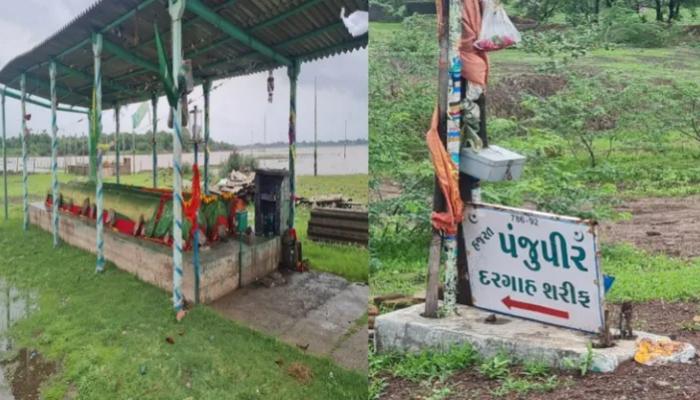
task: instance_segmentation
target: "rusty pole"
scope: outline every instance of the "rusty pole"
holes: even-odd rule
[[[442,6],[439,20],[443,22],[439,29],[439,59],[438,82],[438,133],[443,144],[446,146],[447,124],[448,91],[450,80],[448,70],[449,38],[449,0],[439,0]],[[442,239],[441,232],[433,228],[430,249],[429,264],[427,281],[425,311],[424,316],[430,318],[437,318],[438,312],[439,271]],[[446,205],[444,197],[439,187],[436,176],[434,188],[433,211],[443,211]]]

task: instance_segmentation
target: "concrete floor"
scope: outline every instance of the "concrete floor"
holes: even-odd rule
[[[369,286],[351,283],[341,277],[332,274],[310,271],[303,273],[295,272],[284,274],[286,283],[269,288],[252,284],[216,300],[211,306],[230,319],[238,321],[275,336],[288,343],[308,347],[307,351],[330,356],[338,365],[367,374],[368,366],[367,325],[357,326],[356,320],[366,313],[369,294]]]

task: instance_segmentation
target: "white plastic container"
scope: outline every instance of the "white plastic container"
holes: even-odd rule
[[[495,145],[492,145],[477,152],[474,151],[470,148],[463,148],[460,154],[460,172],[467,174],[480,180],[489,182],[508,181],[518,179],[522,172],[526,158],[519,154]]]

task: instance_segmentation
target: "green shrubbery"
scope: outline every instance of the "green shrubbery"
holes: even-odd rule
[[[223,178],[227,177],[232,171],[248,171],[255,170],[259,165],[259,161],[254,156],[246,155],[234,150],[225,161],[220,170],[220,176]]]

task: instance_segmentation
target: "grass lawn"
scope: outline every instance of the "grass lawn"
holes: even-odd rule
[[[369,253],[367,248],[360,246],[324,243],[320,243],[309,240],[307,234],[308,222],[310,218],[310,208],[300,207],[297,210],[297,234],[303,245],[303,257],[309,259],[312,269],[329,272],[342,276],[352,281],[361,282],[368,282],[369,260]],[[341,194],[354,200],[367,203],[368,199],[368,181],[366,175],[347,175],[343,176],[300,176],[297,183],[300,196],[309,197],[332,194]]]
[[[28,232],[22,231],[21,176],[10,176],[8,186],[11,203],[9,221],[0,221],[0,278],[19,288],[39,291],[39,310],[17,323],[10,332],[17,348],[27,347],[37,350],[51,361],[59,361],[60,369],[43,390],[44,399],[63,399],[67,392],[76,390],[80,399],[128,398],[147,399],[367,399],[367,377],[338,367],[329,359],[314,356],[227,319],[205,306],[195,308],[179,325],[174,321],[169,294],[139,280],[109,263],[104,274],[95,274],[95,259],[93,254],[64,245],[54,250],[51,234],[32,226]],[[346,246],[319,245],[305,240],[305,253],[315,268],[344,273],[354,280],[367,279],[367,250]],[[362,176],[346,177],[300,178],[299,186],[302,196],[342,188],[346,182],[353,192],[341,192],[362,202]],[[51,175],[30,175],[29,193],[36,199],[43,198],[51,184]],[[306,365],[313,375],[312,382],[304,384],[285,372],[295,361]],[[123,183],[147,185],[152,181],[147,173],[123,178]],[[60,182],[70,181],[75,176],[60,174]],[[301,210],[298,224],[303,225],[305,211]],[[161,184],[168,185],[169,178],[162,175]],[[166,337],[175,338],[175,344],[167,343]],[[342,267],[346,261],[352,262],[352,267]],[[276,364],[281,358],[285,366]],[[145,364],[146,373],[139,373]],[[364,279],[361,271],[364,264]]]

